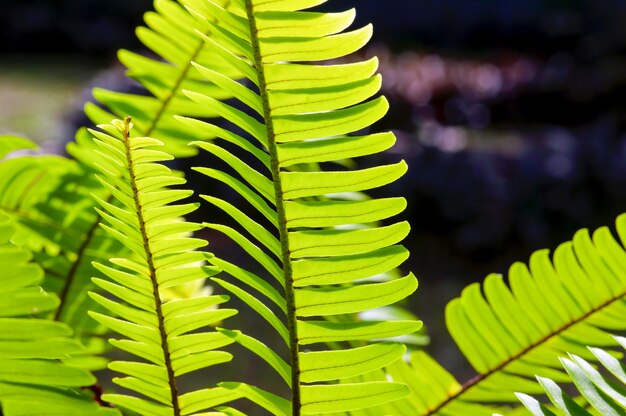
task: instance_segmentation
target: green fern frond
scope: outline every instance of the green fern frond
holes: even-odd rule
[[[490,415],[496,412],[511,414],[489,403],[509,403],[513,406],[518,403],[513,393],[536,394],[542,390],[534,381],[535,375],[564,383],[572,382],[566,371],[560,366],[559,357],[572,353],[592,362],[597,358],[584,346],[603,347],[613,345],[612,332],[625,330],[626,296],[626,214],[616,220],[616,229],[621,243],[614,238],[607,227],[600,228],[591,235],[584,229],[577,232],[572,241],[559,245],[551,259],[547,250],[540,250],[531,256],[529,267],[517,262],[509,269],[508,286],[501,275],[489,275],[482,286],[476,283],[467,287],[460,297],[450,302],[446,310],[447,324],[454,339],[464,354],[479,374],[461,386],[436,364],[418,366],[413,373],[397,379],[409,383],[417,377],[425,377],[432,380],[430,390],[416,389],[408,400],[421,402],[419,415]]]
[[[385,306],[405,298],[418,286],[413,274],[379,283],[367,279],[398,267],[409,254],[399,243],[410,231],[406,221],[384,226],[372,226],[375,222],[389,219],[404,210],[406,202],[401,198],[354,201],[343,201],[343,194],[381,187],[398,179],[406,170],[405,162],[359,170],[320,171],[320,163],[375,154],[392,146],[396,140],[391,133],[356,136],[350,134],[369,126],[385,114],[389,105],[383,97],[366,101],[377,93],[381,83],[376,60],[347,65],[300,64],[304,61],[327,61],[354,52],[370,40],[371,26],[341,34],[354,20],[354,11],[330,14],[302,11],[322,1],[288,1],[237,0],[227,9],[212,1],[182,0],[199,21],[199,27],[209,51],[218,55],[235,73],[234,77],[197,62],[193,64],[205,78],[235,96],[254,116],[193,88],[185,92],[189,98],[243,130],[240,134],[188,117],[178,117],[199,135],[213,135],[244,150],[261,163],[250,165],[217,143],[199,142],[195,144],[225,162],[239,177],[211,168],[197,168],[200,172],[229,186],[250,204],[252,213],[216,196],[202,196],[239,223],[238,229],[220,224],[204,224],[229,236],[263,268],[263,274],[255,273],[218,258],[208,260],[234,277],[236,282],[212,279],[256,311],[281,338],[289,355],[288,362],[259,341],[235,332],[228,335],[263,358],[292,389],[291,403],[246,385],[229,385],[277,415],[324,414],[369,407],[401,398],[409,392],[404,384],[389,382],[340,383],[336,382],[379,369],[399,359],[406,348],[399,343],[368,343],[375,340],[412,333],[422,325],[414,320],[369,322],[337,321],[332,318]],[[342,350],[323,349],[327,343],[357,346]],[[256,290],[261,298],[240,287],[240,282]],[[237,79],[246,78],[253,86],[249,87]],[[261,215],[267,225],[252,219]]]
[[[198,23],[190,13],[174,0],[156,0],[154,4],[155,10],[145,14],[144,19],[147,27],[138,27],[137,32],[138,39],[157,56],[153,58],[124,50],[119,52],[119,59],[128,69],[127,74],[136,80],[150,92],[150,96],[114,92],[96,88],[93,92],[95,98],[105,109],[89,103],[84,110],[95,124],[107,123],[116,118],[131,116],[138,134],[157,138],[165,144],[164,150],[178,157],[190,156],[196,153],[197,149],[187,146],[190,141],[211,138],[177,122],[172,116],[177,115],[196,117],[215,117],[215,112],[204,106],[196,104],[181,92],[185,89],[191,89],[221,100],[231,97],[228,92],[201,77],[192,66],[193,61],[229,76],[235,76],[233,69],[223,63],[219,56],[207,48],[205,43],[195,31]],[[222,7],[227,7],[231,0],[216,0]]]
[[[117,410],[100,407],[85,388],[95,384],[95,377],[88,371],[76,366],[90,359],[84,347],[71,338],[72,330],[65,324],[45,319],[45,315],[57,307],[60,301],[55,295],[42,290],[39,286],[43,278],[43,270],[31,261],[31,253],[10,241],[16,227],[8,218],[0,214],[0,312],[0,403],[3,416],[50,415],[82,416],[87,415],[120,415]]]
[[[573,398],[568,394],[554,381],[545,377],[537,377],[540,385],[547,395],[552,405],[546,406],[527,394],[517,393],[518,397],[531,414],[535,416],[577,415],[582,416],[590,416],[597,414],[604,416],[617,416],[626,414],[626,367],[615,356],[616,352],[597,348],[588,347],[589,351],[594,357],[594,364],[578,356],[570,354],[569,358],[560,358],[561,364],[584,400]],[[614,337],[619,344],[626,350],[626,338],[620,337]],[[604,374],[599,371],[604,370]]]
[[[191,195],[190,191],[167,189],[172,185],[180,184],[181,180],[166,167],[158,162],[171,159],[169,154],[150,148],[163,145],[153,138],[130,136],[131,123],[128,117],[125,122],[117,121],[112,125],[99,126],[106,132],[93,131],[100,156],[97,166],[101,172],[97,179],[115,196],[115,204],[96,197],[101,207],[98,211],[106,223],[101,226],[132,251],[134,255],[128,258],[110,260],[116,267],[99,264],[95,266],[112,280],[93,279],[95,283],[118,300],[90,292],[93,299],[111,312],[115,317],[93,312],[89,314],[104,325],[128,338],[124,340],[110,340],[114,346],[137,356],[149,363],[114,361],[109,366],[112,370],[123,373],[126,377],[113,379],[117,384],[140,394],[147,398],[112,393],[102,397],[106,400],[144,415],[187,415],[225,403],[238,397],[237,393],[221,387],[185,393],[180,392],[177,380],[179,376],[213,365],[229,361],[232,357],[229,353],[214,350],[233,341],[219,332],[194,332],[236,314],[235,310],[213,308],[226,300],[226,296],[203,296],[163,301],[163,290],[208,277],[217,272],[217,268],[198,264],[210,257],[208,253],[193,250],[206,245],[206,241],[183,236],[202,227],[197,224],[182,222],[178,218],[196,209],[198,204],[172,204]]]

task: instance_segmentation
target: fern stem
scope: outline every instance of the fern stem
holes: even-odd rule
[[[205,45],[205,40],[200,39],[198,44],[185,64],[180,73],[173,86],[168,93],[163,101],[152,122],[144,134],[147,136],[151,136],[152,132],[155,130],[167,107],[176,94],[192,68],[192,64],[199,56]],[[209,35],[210,31],[204,34]],[[229,0],[226,4],[227,6],[230,2]]]
[[[178,392],[173,368],[172,364],[164,321],[165,319],[163,314],[155,266],[145,222],[143,215],[143,208],[139,199],[139,191],[137,185],[136,176],[134,170],[134,163],[130,146],[130,131],[131,117],[126,117],[124,125],[123,140],[126,152],[130,179],[133,192],[133,196],[141,234],[152,285],[159,330],[161,339],[161,345],[164,356],[164,362],[167,372],[171,395],[171,399],[173,410],[173,416],[180,416],[180,406],[178,402]]]
[[[623,299],[626,295],[625,291],[601,304],[581,316],[558,329],[541,338],[521,351],[500,364],[487,372],[483,374],[478,374],[470,379],[462,385],[460,390],[451,395],[438,405],[422,416],[434,415],[451,402],[494,374],[495,374],[511,363],[519,359],[536,348],[575,325],[587,319],[592,315],[601,311],[615,302]]]
[[[186,78],[192,66],[192,62],[198,57],[204,46],[204,41],[200,40],[198,46],[196,47],[180,73],[173,86],[167,94],[149,127],[145,131],[145,136],[151,136],[163,116],[165,111],[169,104],[176,94],[182,83]]]
[[[60,320],[65,309],[66,301],[68,294],[73,283],[82,259],[94,236],[100,222],[98,216],[98,220],[94,222],[88,231],[77,252],[76,259],[72,264],[69,271],[68,270],[67,278],[59,297],[60,302],[58,307],[55,312],[54,318],[55,322]]]
[[[296,311],[294,286],[289,244],[289,237],[286,219],[282,186],[276,141],[263,64],[260,48],[253,4],[251,0],[245,0],[246,11],[250,28],[251,41],[254,53],[254,65],[257,72],[259,92],[262,100],[263,114],[266,128],[268,148],[270,155],[270,166],[274,187],[275,203],[277,211],[279,235],[281,246],[281,251],[287,308],[287,322],[289,334],[292,400],[292,416],[300,416],[300,389],[299,352]]]

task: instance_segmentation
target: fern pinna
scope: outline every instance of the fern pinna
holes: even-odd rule
[[[401,358],[404,348],[402,344],[367,342],[408,334],[420,328],[418,321],[359,322],[349,315],[388,305],[409,296],[418,286],[413,274],[380,282],[375,277],[396,268],[408,255],[399,243],[410,231],[406,221],[378,227],[375,222],[389,219],[404,210],[405,202],[400,198],[368,199],[358,192],[390,184],[406,172],[405,162],[359,170],[321,170],[322,163],[369,155],[389,148],[395,141],[393,133],[350,135],[371,125],[386,113],[388,105],[383,96],[367,101],[381,86],[375,59],[348,65],[302,64],[306,61],[321,62],[347,55],[361,48],[371,37],[371,25],[341,34],[354,20],[354,10],[341,13],[323,13],[303,11],[324,1],[300,0],[290,1],[239,0],[221,4],[211,1],[187,0],[183,2],[198,19],[199,31],[209,49],[237,73],[234,77],[197,63],[193,64],[203,76],[234,96],[251,114],[192,88],[185,92],[188,97],[243,130],[239,133],[191,118],[180,118],[196,131],[225,141],[194,143],[227,164],[238,177],[214,168],[197,168],[200,172],[231,187],[250,204],[247,211],[217,196],[204,196],[205,200],[223,210],[239,224],[235,228],[222,224],[204,224],[229,236],[261,266],[262,274],[217,258],[208,260],[230,274],[236,280],[212,279],[254,309],[285,342],[287,362],[260,342],[236,333],[224,332],[265,359],[291,388],[292,396],[286,400],[243,384],[229,386],[277,415],[326,414],[371,407],[403,397],[409,392],[405,385],[391,381],[359,382],[355,377],[381,368]],[[249,165],[222,145],[232,143],[257,160]],[[348,194],[361,195],[359,200],[347,200]],[[329,342],[339,349],[328,349]],[[255,290],[241,288],[241,283]]]
[[[106,394],[102,399],[145,415],[186,415],[219,405],[232,399],[234,394],[230,391],[220,387],[185,393],[178,390],[177,377],[202,368],[229,361],[233,357],[228,353],[214,350],[233,341],[217,331],[189,333],[220,321],[236,313],[233,309],[217,309],[213,307],[226,301],[226,296],[199,296],[186,299],[164,300],[164,290],[212,275],[217,271],[215,267],[200,265],[211,255],[194,249],[205,246],[207,242],[184,235],[200,228],[198,224],[183,222],[178,218],[196,209],[198,204],[171,204],[192,195],[190,191],[166,189],[184,181],[159,162],[172,158],[167,154],[149,147],[163,145],[155,139],[130,136],[131,124],[129,117],[124,122],[118,121],[111,125],[99,126],[106,132],[92,131],[96,138],[100,158],[97,164],[102,173],[97,178],[116,198],[110,202],[98,198],[99,212],[106,224],[101,225],[134,253],[132,257],[121,259],[111,259],[112,265],[95,264],[110,280],[94,279],[95,283],[120,301],[91,292],[92,298],[117,317],[92,312],[91,316],[104,325],[129,338],[110,342],[115,346],[141,358],[143,362],[114,361],[108,367],[128,376],[114,379],[117,384],[143,395],[150,399],[120,394]]]

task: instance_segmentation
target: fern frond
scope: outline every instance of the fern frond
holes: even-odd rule
[[[145,415],[186,415],[223,404],[238,397],[237,393],[221,387],[185,393],[178,390],[177,377],[212,365],[230,361],[231,354],[215,350],[233,341],[219,332],[191,332],[216,323],[235,314],[235,310],[213,308],[227,299],[223,296],[203,296],[163,301],[164,290],[207,277],[217,272],[216,267],[199,265],[211,255],[193,250],[207,245],[204,240],[185,237],[184,234],[202,228],[197,224],[181,222],[178,218],[196,209],[198,204],[172,204],[191,195],[190,191],[167,189],[171,185],[180,184],[180,178],[174,176],[168,168],[158,162],[171,159],[170,155],[150,148],[163,144],[152,138],[130,136],[131,123],[129,117],[123,122],[117,121],[112,125],[99,126],[106,132],[93,131],[100,156],[97,166],[101,172],[97,179],[115,196],[115,204],[97,197],[100,207],[98,211],[106,223],[101,226],[132,251],[134,256],[123,259],[110,259],[116,267],[100,264],[95,266],[112,280],[93,279],[95,283],[118,300],[114,300],[95,293],[90,293],[93,299],[111,312],[115,317],[93,312],[89,314],[98,321],[129,339],[110,341],[113,345],[143,359],[149,363],[116,361],[108,365],[112,370],[123,373],[126,377],[113,379],[117,384],[145,396],[144,398],[120,394],[105,395],[103,399]]]
[[[222,224],[204,224],[229,236],[265,270],[260,275],[217,258],[209,260],[235,278],[235,282],[213,279],[256,311],[281,338],[290,354],[287,362],[262,343],[234,332],[229,335],[264,359],[292,389],[291,410],[285,410],[286,402],[246,385],[231,386],[253,401],[272,404],[271,412],[278,415],[323,414],[370,407],[405,396],[408,391],[404,384],[390,382],[336,383],[341,380],[380,369],[400,358],[406,347],[393,343],[367,344],[371,341],[415,332],[422,324],[412,320],[369,322],[337,321],[333,318],[386,306],[406,297],[418,287],[413,274],[381,283],[366,279],[396,268],[409,254],[399,243],[410,231],[406,221],[385,226],[371,225],[394,216],[406,207],[402,197],[359,201],[344,201],[341,194],[382,187],[398,179],[406,170],[405,162],[359,170],[320,171],[320,163],[375,154],[392,146],[396,140],[391,133],[358,136],[350,135],[378,121],[387,111],[388,103],[382,96],[368,101],[381,87],[376,60],[347,65],[301,64],[305,61],[324,61],[352,53],[369,41],[371,26],[341,34],[354,20],[354,11],[331,14],[302,11],[321,1],[288,1],[238,0],[228,9],[213,1],[187,0],[181,1],[198,17],[206,44],[236,75],[223,74],[199,62],[193,64],[205,78],[230,93],[251,111],[246,112],[192,88],[185,92],[192,100],[243,130],[240,134],[188,117],[179,117],[198,134],[211,134],[244,150],[257,160],[250,165],[216,142],[195,143],[230,166],[237,176],[214,169],[198,168],[200,172],[231,187],[250,204],[251,211],[215,196],[202,196],[236,221],[236,229]],[[323,349],[327,343],[353,347],[342,350]],[[263,296],[257,297],[239,286],[242,282]],[[254,85],[249,88],[237,79],[245,78]],[[259,213],[267,225],[255,220]]]
[[[72,330],[65,324],[45,319],[45,315],[57,307],[60,301],[55,295],[44,291],[38,286],[43,278],[43,270],[31,261],[31,253],[10,241],[16,228],[8,218],[0,214],[0,308],[0,403],[3,416],[39,415],[43,416],[64,414],[69,416],[98,415],[120,415],[117,410],[101,407],[97,403],[84,388],[95,384],[95,377],[88,371],[78,367],[76,359],[84,361],[89,359],[83,346],[71,338]]]
[[[207,81],[196,72],[192,65],[194,61],[221,73],[233,76],[235,72],[227,65],[223,64],[218,55],[206,48],[205,43],[195,31],[197,22],[190,13],[175,1],[169,0],[156,0],[154,3],[155,11],[146,12],[144,19],[147,27],[138,27],[137,35],[141,42],[154,53],[154,57],[145,56],[125,50],[120,51],[119,59],[128,69],[127,74],[149,90],[150,96],[114,92],[96,88],[93,92],[94,96],[104,109],[92,104],[87,104],[85,108],[86,113],[95,124],[107,123],[114,118],[132,117],[137,134],[156,138],[165,144],[164,150],[177,157],[190,156],[198,152],[195,148],[187,146],[190,141],[205,139],[206,135],[179,123],[172,117],[176,115],[199,117],[214,117],[215,113],[209,108],[196,104],[181,92],[185,89],[191,89],[221,100],[231,97],[228,92]],[[218,0],[221,6],[227,7],[231,0]],[[209,31],[202,34],[209,35]]]
[[[416,368],[417,374],[434,379],[431,388],[436,391],[413,390],[413,400],[422,402],[420,415],[490,415],[497,411],[490,403],[510,403],[513,407],[518,403],[513,393],[536,394],[542,391],[534,381],[535,375],[566,383],[572,381],[559,362],[559,357],[570,353],[592,361],[597,360],[585,346],[602,348],[613,344],[612,332],[625,330],[626,294],[626,216],[622,215],[615,221],[620,243],[606,226],[591,234],[585,229],[578,231],[572,241],[559,245],[551,259],[548,250],[539,250],[531,256],[529,267],[521,263],[516,263],[510,267],[507,286],[503,277],[495,274],[487,277],[482,286],[476,283],[467,287],[460,297],[450,302],[446,310],[446,319],[451,335],[479,375],[461,386],[442,374],[442,369],[431,370]]]
[[[598,348],[588,347],[589,351],[594,357],[594,364],[576,355],[571,355],[567,358],[560,359],[562,365],[584,400],[576,400],[568,394],[554,381],[545,377],[537,377],[540,385],[547,395],[552,405],[546,406],[527,394],[518,394],[517,396],[533,416],[541,416],[570,415],[591,416],[596,413],[605,416],[616,416],[626,414],[626,377],[625,366],[614,356],[615,352]],[[626,338],[620,337],[614,337],[625,350],[626,348]],[[599,371],[604,370],[605,375]],[[619,354],[623,356],[623,352]]]

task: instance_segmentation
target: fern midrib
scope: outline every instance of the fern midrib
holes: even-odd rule
[[[592,309],[578,318],[570,322],[558,329],[541,338],[518,353],[487,372],[483,374],[478,374],[462,385],[460,390],[450,396],[436,407],[421,416],[427,416],[434,415],[451,402],[494,374],[497,373],[509,364],[521,358],[526,354],[539,347],[554,337],[559,335],[571,327],[587,319],[594,314],[599,312],[608,307],[615,302],[620,300],[626,297],[626,291],[623,292]]]
[[[258,86],[263,108],[263,116],[265,123],[268,146],[270,157],[270,168],[273,180],[278,223],[278,228],[281,247],[281,256],[285,287],[285,294],[287,306],[287,323],[289,332],[292,403],[292,416],[299,416],[301,404],[300,393],[300,378],[299,353],[295,296],[292,267],[289,244],[289,237],[286,219],[278,154],[275,134],[265,75],[253,5],[251,0],[245,0],[246,12],[248,19],[254,56],[254,64],[258,77]]]
[[[94,222],[86,235],[76,254],[76,260],[73,262],[67,275],[68,277],[59,296],[60,303],[55,313],[54,318],[55,322],[60,320],[65,309],[66,301],[68,295],[81,262],[90,243],[98,228],[100,222],[99,219]]]
[[[162,102],[150,125],[143,134],[150,137],[158,125],[171,101],[187,76],[192,67],[192,62],[198,57],[204,46],[204,41],[201,40],[180,73],[173,86]],[[98,216],[89,231],[78,250],[76,259],[72,265],[59,298],[60,298],[60,303],[54,318],[56,320],[60,320],[66,304],[65,300],[73,283],[79,266],[83,258],[84,253],[89,246],[102,219]],[[113,201],[113,195],[109,195],[106,200],[109,204]]]
[[[159,122],[162,118],[167,108],[181,86],[183,82],[187,77],[188,74],[192,67],[192,62],[196,60],[203,48],[205,43],[203,40],[200,40],[197,46],[192,53],[175,82],[174,85],[167,94],[148,129],[145,132],[145,136],[150,136],[157,127]]]
[[[145,220],[143,215],[144,211],[139,196],[132,153],[130,146],[130,117],[126,117],[124,125],[123,140],[125,148],[131,184],[140,231],[143,241],[143,245],[146,256],[146,261],[149,269],[150,279],[152,284],[153,294],[158,322],[158,327],[161,339],[161,345],[164,356],[164,364],[167,371],[174,416],[180,416],[180,406],[178,402],[178,393],[174,371],[172,365],[167,336],[159,291],[159,285],[157,279],[153,256],[150,246],[150,240],[147,233]]]
[[[161,106],[157,112],[151,124],[148,128],[145,133],[146,136],[150,136],[157,126],[170,102],[175,96],[193,66],[193,62],[197,59],[204,48],[206,43],[203,39],[200,39],[197,46],[193,51],[189,58],[182,69],[172,88],[171,88]],[[225,8],[230,4],[231,0],[225,1],[224,8]],[[210,30],[203,34],[208,36],[212,33]],[[218,21],[215,18],[213,22]]]

